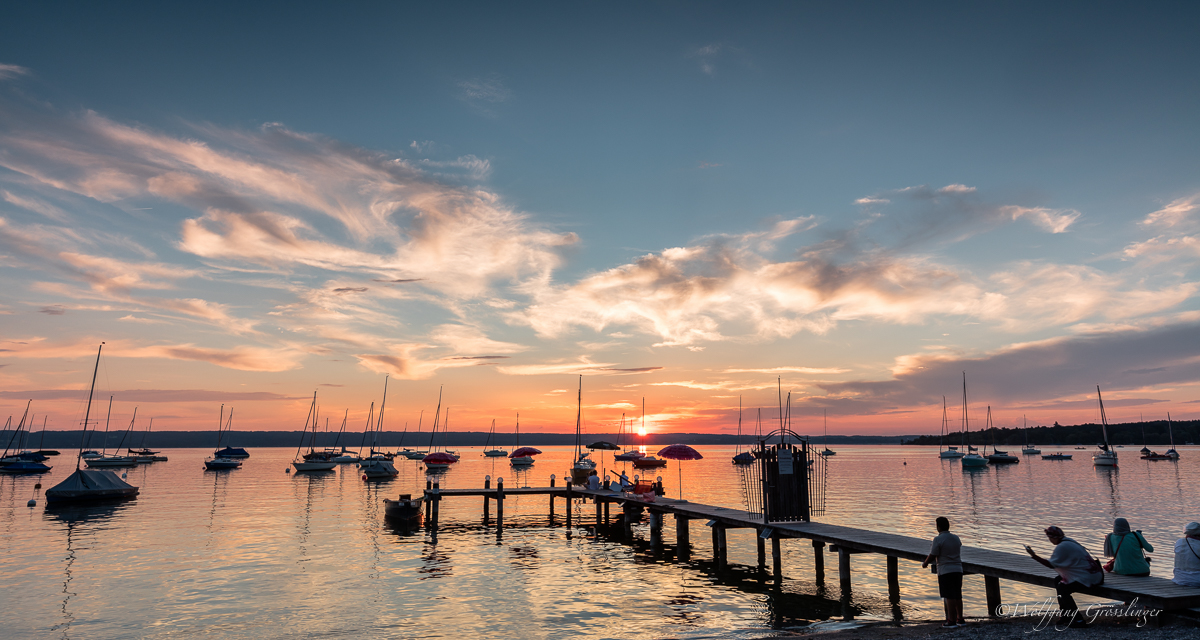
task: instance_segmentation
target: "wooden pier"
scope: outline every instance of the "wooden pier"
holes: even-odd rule
[[[652,545],[661,545],[664,519],[671,515],[675,521],[677,558],[687,560],[691,553],[689,521],[698,519],[711,528],[713,558],[718,571],[725,569],[727,556],[726,529],[755,529],[759,570],[766,571],[766,540],[771,542],[771,570],[774,580],[782,580],[781,543],[783,539],[806,539],[812,542],[816,582],[825,582],[824,549],[837,554],[838,576],[843,603],[847,605],[852,588],[851,556],[858,554],[877,554],[885,557],[889,597],[895,606],[899,601],[899,559],[922,562],[929,552],[930,540],[926,539],[816,522],[762,523],[762,516],[742,510],[700,504],[657,496],[652,503],[630,495],[606,490],[593,491],[570,485],[555,487],[553,478],[549,487],[504,488],[501,480],[492,488],[488,480],[482,489],[440,489],[436,484],[426,483],[426,526],[437,535],[440,500],[452,497],[482,497],[485,519],[490,518],[490,503],[495,500],[497,533],[502,532],[504,498],[514,495],[548,495],[550,516],[554,515],[556,499],[567,499],[566,527],[586,524],[573,522],[572,499],[586,499],[595,503],[595,527],[618,525],[626,541],[632,538],[633,513],[648,512]],[[983,575],[988,614],[995,617],[1002,602],[1000,579],[1009,580],[1053,589],[1057,574],[1026,555],[964,546],[961,554],[966,574]],[[1200,607],[1200,588],[1185,587],[1161,577],[1136,577],[1106,574],[1104,584],[1085,589],[1081,593],[1126,602],[1136,600],[1142,607],[1170,612]],[[619,508],[618,523],[610,519],[610,505]]]

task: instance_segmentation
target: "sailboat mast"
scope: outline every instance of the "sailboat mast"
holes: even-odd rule
[[[103,341],[98,349],[92,382],[90,389],[83,427],[83,432],[81,435],[81,442],[79,454],[76,463],[76,469],[78,472],[86,438],[88,423],[90,415],[90,407],[92,400],[96,378],[97,377],[99,360],[104,343]]]
[[[440,416],[440,409],[442,401],[442,391],[443,387],[439,387],[439,398],[434,422],[432,427],[430,441],[426,452],[432,452],[434,437],[436,433]]]
[[[577,396],[577,424],[575,450],[575,459],[577,462],[580,458],[581,450],[581,401],[582,379],[582,375],[580,375]]]
[[[963,371],[963,397],[962,418],[962,422],[964,433],[964,443],[967,449],[967,453],[970,453],[969,434],[969,421],[967,407],[967,390],[965,376],[965,371]]]
[[[1109,443],[1107,435],[1107,421],[1099,385],[1097,385],[1098,398],[1102,423],[1102,432],[1104,439],[1104,447],[1105,451],[1109,451]]]
[[[382,403],[381,404],[380,412],[376,429],[376,438],[373,439],[373,444],[372,449],[374,449],[374,443],[381,439],[384,420],[384,415],[385,411],[387,390],[390,374],[385,376],[385,384]]]

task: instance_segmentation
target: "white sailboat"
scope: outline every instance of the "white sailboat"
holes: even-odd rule
[[[485,449],[483,455],[487,457],[506,457],[509,453],[504,450],[496,448],[490,449],[486,448],[492,443],[492,440],[495,436],[495,419],[492,419],[491,428],[487,440],[484,445]]]
[[[218,426],[218,436],[216,453],[211,457],[205,460],[206,469],[211,470],[219,470],[240,468],[243,463],[242,459],[226,457],[219,454],[223,434],[226,429],[222,403]],[[233,412],[232,407],[228,423],[231,429]]]
[[[962,468],[978,468],[987,466],[987,459],[980,455],[975,453],[969,442],[969,422],[966,381],[964,370],[963,375],[963,398],[962,421],[964,437],[964,442],[969,452],[961,458]]]
[[[941,428],[941,446],[946,447],[939,450],[939,458],[956,460],[962,458],[964,454],[954,446],[945,446],[944,442],[946,434],[948,433],[948,415],[945,395],[943,398],[943,418]]]
[[[824,441],[823,445],[824,447],[820,454],[823,456],[831,456],[836,455],[836,452],[828,448],[827,443],[828,432],[827,427],[827,410],[824,414]]]
[[[516,414],[515,437],[515,446],[512,457],[510,457],[510,465],[516,467],[527,467],[532,465],[535,461],[533,455],[515,455],[522,452],[522,448],[519,443],[519,413]],[[525,448],[530,454],[533,451],[529,448]]]
[[[1010,454],[1006,451],[996,449],[996,437],[994,425],[992,423],[990,404],[987,409],[987,415],[986,430],[990,432],[992,437],[992,441],[993,453],[987,456],[989,464],[1010,464],[1019,462],[1019,457]]]
[[[292,465],[297,472],[311,472],[332,470],[339,464],[318,454],[314,449],[315,435],[317,427],[316,401],[317,395],[315,391],[313,400],[308,413],[300,442]],[[310,444],[309,453],[302,457],[300,452],[308,431],[310,422],[312,426],[312,436],[309,443]]]
[[[1173,439],[1173,431],[1171,419],[1169,412],[1168,413],[1168,425],[1170,441],[1170,447],[1165,454],[1167,456],[1172,459],[1177,459],[1180,457],[1177,451],[1176,451]]]
[[[1118,466],[1118,460],[1117,453],[1111,449],[1107,435],[1107,421],[1099,386],[1097,386],[1098,398],[1102,424],[1102,431],[1104,442],[1099,445],[1100,451],[1093,455],[1093,462],[1095,466]]]
[[[106,420],[106,426],[101,455],[83,458],[87,468],[106,468],[133,467],[137,465],[137,459],[132,456],[123,456],[116,454],[106,454],[107,437],[113,397],[111,395]]]
[[[1025,433],[1026,444],[1022,449],[1022,455],[1036,455],[1041,453],[1040,449],[1037,448],[1029,443],[1028,438],[1028,429],[1026,420],[1023,414],[1023,429]]]
[[[577,399],[577,414],[576,437],[574,460],[570,472],[572,482],[577,485],[587,484],[587,479],[596,468],[596,463],[589,458],[589,453],[583,451],[581,427],[581,407],[582,375],[580,375]]]

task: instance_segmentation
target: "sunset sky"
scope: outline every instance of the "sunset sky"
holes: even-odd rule
[[[645,406],[650,431],[734,432],[740,396],[747,420],[776,415],[776,379],[792,395],[796,431],[848,434],[937,433],[945,395],[957,429],[963,370],[979,424],[989,404],[1000,426],[1097,421],[1096,386],[1102,386],[1111,422],[1200,415],[1200,4],[1011,3],[388,3],[319,6],[255,3],[18,3],[0,21],[0,411],[18,421],[28,399],[53,430],[79,428],[98,343],[106,341],[95,394],[114,397],[113,425],[154,416],[156,430],[214,429],[221,403],[235,408],[237,430],[299,430],[315,389],[324,415],[360,430],[389,373],[387,428],[427,426],[442,387],[452,430],[510,429],[519,411],[523,431],[571,431],[580,373],[586,430],[607,432]]]

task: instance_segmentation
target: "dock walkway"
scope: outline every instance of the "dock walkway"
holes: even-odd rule
[[[552,515],[555,499],[590,498],[596,503],[596,524],[606,524],[609,519],[608,505],[615,504],[625,510],[645,509],[651,514],[651,535],[661,537],[663,515],[675,516],[679,551],[685,555],[690,544],[688,520],[705,520],[712,529],[714,554],[719,568],[724,566],[726,548],[724,530],[732,528],[756,529],[760,567],[765,567],[764,540],[771,539],[775,578],[781,579],[780,539],[811,539],[818,582],[824,580],[824,546],[838,553],[839,575],[843,594],[848,594],[851,586],[850,558],[854,554],[870,553],[886,556],[889,593],[895,600],[899,598],[898,559],[922,562],[929,552],[929,539],[816,522],[787,522],[763,523],[760,516],[746,511],[660,497],[651,502],[618,492],[586,490],[568,485],[564,487],[536,487],[426,490],[426,496],[434,498],[433,525],[436,529],[436,503],[444,498],[471,496],[484,497],[485,514],[492,499],[497,501],[497,517],[502,518],[504,497],[514,495],[549,495]],[[989,614],[995,616],[1001,603],[1000,578],[1053,589],[1057,574],[1026,555],[965,546],[961,554],[966,573],[983,575]],[[1137,577],[1106,574],[1104,584],[1085,589],[1081,593],[1126,602],[1136,600],[1141,607],[1173,612],[1200,606],[1200,588],[1184,587],[1162,577]],[[567,509],[567,524],[571,527],[571,511]],[[629,518],[624,529],[629,532]]]

